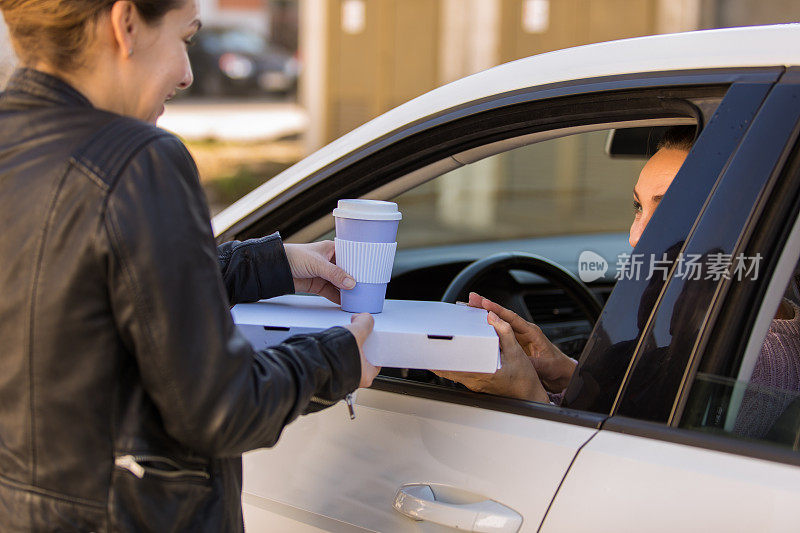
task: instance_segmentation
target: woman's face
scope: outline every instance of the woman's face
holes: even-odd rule
[[[680,149],[662,148],[655,153],[646,163],[634,188],[633,195],[634,219],[630,229],[629,242],[631,246],[635,247],[645,228],[687,156],[688,152]]]
[[[122,73],[125,80],[125,86],[121,88],[126,94],[126,114],[154,124],[158,118],[164,111],[164,103],[175,95],[177,90],[189,87],[193,80],[192,73],[187,53],[187,46],[200,27],[196,0],[185,0],[180,8],[172,9],[165,14],[161,21],[151,26],[142,21],[137,25],[138,31],[128,51],[132,52]]]

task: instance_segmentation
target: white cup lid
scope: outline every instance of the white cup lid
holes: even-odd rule
[[[399,211],[396,203],[392,202],[374,200],[358,199],[343,199],[338,201],[337,207],[333,211],[333,217],[352,219],[367,220],[387,221],[402,220],[402,215]]]

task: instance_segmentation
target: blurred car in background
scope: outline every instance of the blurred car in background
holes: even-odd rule
[[[205,27],[197,36],[194,45],[189,48],[189,55],[195,79],[191,93],[213,96],[273,93],[286,94],[295,91],[299,72],[299,62],[292,54],[271,44],[259,33],[244,28],[234,27]]]

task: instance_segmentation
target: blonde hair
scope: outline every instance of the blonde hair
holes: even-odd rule
[[[41,61],[60,71],[73,71],[81,66],[84,50],[90,39],[90,29],[99,16],[110,10],[117,0],[0,0],[0,9],[8,27],[10,37],[16,53],[21,63],[29,66]],[[182,5],[185,0],[130,0],[144,20],[150,24],[156,24],[169,11]]]

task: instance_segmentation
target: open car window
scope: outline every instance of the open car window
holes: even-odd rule
[[[630,255],[629,230],[636,214],[633,190],[643,166],[655,150],[666,128],[661,121],[627,128],[608,127],[563,135],[493,154],[457,168],[389,199],[398,203],[404,218],[400,226],[394,277],[386,296],[397,299],[438,300],[456,273],[470,261],[498,252],[524,252],[541,256],[582,277],[602,305],[613,289],[622,263]],[[578,359],[593,329],[593,320],[583,312],[577,302],[561,288],[528,271],[510,269],[484,277],[472,289],[540,327],[549,340],[568,356]],[[383,375],[447,387],[466,388],[423,370],[384,369]],[[651,139],[638,150],[615,153],[611,147],[627,130]],[[601,271],[581,272],[581,258],[587,255],[604,263]],[[697,128],[682,120],[674,122],[693,131]],[[551,390],[557,403],[563,390]]]
[[[646,270],[635,279],[616,280],[628,256],[639,254],[654,257],[685,241],[745,130],[739,127],[755,114],[772,78],[759,86],[712,87],[699,94],[688,88],[667,91],[652,99],[649,91],[603,96],[589,94],[481,112],[395,142],[384,149],[348,157],[309,181],[314,182],[333,172],[301,211],[278,207],[246,230],[251,233],[275,220],[281,220],[281,232],[300,242],[333,237],[329,198],[358,197],[397,201],[404,214],[392,279],[387,290],[387,299],[440,300],[454,277],[474,261],[501,252],[518,251],[540,255],[578,277],[580,252],[590,252],[602,259],[602,274],[585,278],[590,293],[600,301],[600,330],[587,319],[569,295],[540,276],[511,268],[470,287],[541,326],[550,339],[579,363],[563,396],[561,406],[606,415],[611,412],[647,320],[657,303],[663,283],[655,283]],[[652,148],[630,152],[630,143],[609,142],[609,133],[644,128],[646,141],[657,127],[700,124],[698,137],[667,194],[662,194],[653,219],[632,250],[627,233],[634,216],[633,186]],[[486,402],[489,408],[512,409],[508,402],[497,404],[490,395],[473,394],[424,370],[385,368],[373,387],[459,402]],[[522,400],[513,409],[541,413],[539,406]],[[615,146],[622,146],[617,157],[609,157]],[[463,206],[455,213],[446,208],[453,205]],[[578,110],[586,113],[582,118],[571,117]],[[435,147],[441,147],[436,158],[430,156]]]
[[[538,254],[575,272],[581,252],[588,250],[603,257],[610,268],[591,285],[599,300],[604,301],[613,288],[616,258],[629,249],[628,232],[633,216],[632,188],[645,160],[645,153],[635,157],[613,157],[606,149],[613,129],[600,130],[558,137],[495,154],[455,169],[393,198],[404,215],[398,234],[399,251],[389,297],[401,299],[438,300],[453,276],[464,264],[446,259],[448,255],[476,260],[496,252],[521,252]],[[550,339],[569,356],[578,358],[593,325],[568,295],[529,272],[513,270],[490,276],[473,288],[477,292],[514,311],[522,317],[537,324]],[[410,372],[407,376],[429,375],[423,372]]]
[[[400,249],[569,235],[589,235],[601,233],[626,233],[631,224],[632,206],[631,190],[644,163],[644,157],[613,157],[605,151],[611,130],[602,130],[561,137],[525,146],[490,156],[451,171],[392,199],[398,203],[404,217],[399,229],[398,244]]]

